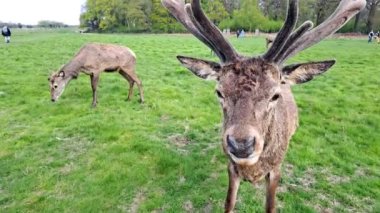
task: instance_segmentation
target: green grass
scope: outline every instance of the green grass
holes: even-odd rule
[[[227,159],[222,152],[220,140],[221,115],[214,91],[215,83],[200,80],[179,65],[175,56],[179,54],[216,60],[204,46],[192,36],[182,35],[99,35],[49,31],[39,32],[14,31],[11,45],[0,44],[0,212],[218,212],[222,212],[227,188]],[[304,52],[292,60],[300,62],[335,58],[338,62],[328,73],[307,84],[295,86],[294,91],[300,111],[300,127],[291,142],[283,168],[283,176],[277,199],[279,212],[380,212],[380,202],[380,45],[368,45],[365,40],[328,40]],[[99,103],[96,109],[91,108],[91,91],[89,77],[83,74],[67,87],[58,103],[50,103],[47,76],[65,63],[87,42],[100,42],[126,45],[135,51],[138,57],[137,73],[144,86],[146,102],[143,106],[138,103],[138,93],[136,88],[132,101],[126,102],[128,83],[116,73],[101,75],[99,86]],[[249,183],[242,183],[238,197],[237,212],[263,212],[264,202],[264,191],[262,187],[254,188]],[[263,38],[249,38],[237,40],[231,37],[231,41],[240,52],[248,55],[262,53],[265,47]]]

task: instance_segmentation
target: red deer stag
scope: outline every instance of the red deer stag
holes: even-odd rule
[[[133,87],[135,82],[139,88],[140,96],[140,101],[143,102],[144,100],[142,84],[135,73],[136,57],[133,51],[126,47],[109,44],[87,44],[82,47],[73,59],[62,67],[59,71],[51,75],[49,78],[51,94],[51,101],[56,102],[63,92],[67,84],[73,79],[77,78],[80,72],[90,75],[93,97],[92,106],[95,107],[97,103],[97,93],[96,91],[100,73],[104,71],[107,72],[118,72],[130,83],[129,92],[127,100],[129,100],[133,94]]]
[[[229,186],[225,206],[225,212],[232,212],[235,205],[240,179],[253,183],[265,178],[267,183],[266,212],[275,212],[275,195],[280,176],[280,168],[289,144],[289,140],[296,130],[298,125],[298,116],[297,107],[291,91],[291,85],[304,83],[323,73],[335,64],[335,60],[331,60],[287,65],[283,65],[286,60],[297,53],[319,42],[339,29],[365,6],[366,0],[342,0],[334,13],[323,23],[315,28],[309,20],[295,29],[298,16],[298,0],[289,0],[287,17],[283,26],[272,45],[265,54],[255,57],[246,57],[239,54],[223,36],[219,29],[207,18],[201,8],[200,0],[194,0],[189,4],[185,4],[183,0],[162,0],[163,4],[177,20],[183,24],[193,35],[214,51],[222,63],[220,63],[182,56],[178,56],[179,61],[187,68],[197,76],[204,79],[215,79],[217,83],[216,93],[220,101],[224,117],[222,135],[224,151],[230,160],[228,168],[229,180]]]

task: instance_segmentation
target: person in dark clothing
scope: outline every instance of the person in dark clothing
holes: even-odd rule
[[[372,41],[374,34],[373,30],[371,30],[371,31],[368,35],[368,43],[372,42]]]
[[[241,31],[240,29],[237,29],[236,34],[237,38],[239,38]]]
[[[5,40],[6,43],[10,43],[10,39],[11,33],[10,29],[6,26],[5,25],[2,29],[2,35],[4,36]]]

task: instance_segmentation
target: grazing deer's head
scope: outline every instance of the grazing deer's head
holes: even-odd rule
[[[65,72],[61,70],[56,73],[53,73],[48,79],[49,83],[50,81],[50,86],[51,100],[52,102],[56,102],[64,91],[65,87],[70,80],[70,78],[69,77],[65,75]]]
[[[204,79],[213,79],[218,82],[216,92],[221,104],[224,116],[223,139],[224,150],[235,163],[251,165],[257,162],[266,144],[268,131],[277,131],[267,127],[272,123],[278,122],[286,126],[286,122],[275,116],[275,111],[280,111],[287,107],[287,100],[293,96],[286,95],[290,85],[304,83],[312,80],[314,76],[322,74],[335,64],[335,60],[288,65],[283,65],[286,60],[297,53],[319,42],[336,31],[365,6],[365,0],[342,0],[334,13],[323,23],[315,28],[309,20],[295,29],[298,15],[298,0],[289,0],[288,14],[285,23],[271,46],[265,54],[255,57],[246,57],[239,54],[223,36],[219,29],[207,18],[200,6],[200,0],[193,0],[191,4],[187,4],[182,0],[162,0],[163,4],[177,20],[183,24],[192,34],[214,51],[222,63],[214,62],[182,56],[178,56],[179,61],[197,76]]]

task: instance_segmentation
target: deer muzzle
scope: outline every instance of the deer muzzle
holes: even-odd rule
[[[241,139],[239,140],[234,138],[233,136],[227,135],[227,143],[229,152],[235,156],[239,158],[247,158],[253,154],[254,150],[254,146],[256,142],[256,141],[255,137],[252,137],[252,136],[246,139]]]
[[[254,128],[250,126],[246,127],[238,126],[233,126],[226,131],[224,139],[224,149],[226,153],[234,163],[241,164],[251,165],[257,162],[259,158],[262,151],[263,146],[263,142],[262,138]]]

